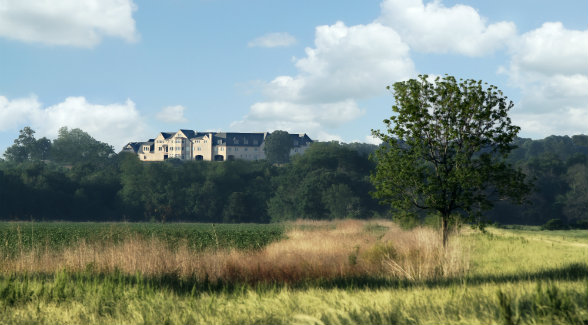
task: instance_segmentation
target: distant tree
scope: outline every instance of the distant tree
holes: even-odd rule
[[[47,159],[51,148],[51,144],[50,140],[44,137],[37,140],[34,135],[35,131],[31,128],[27,126],[20,131],[18,138],[14,140],[14,144],[5,151],[4,155],[7,160],[10,161],[19,163],[27,161],[38,161]]]
[[[293,142],[288,132],[279,130],[276,130],[267,136],[265,140],[264,150],[267,160],[272,163],[285,163],[289,162],[290,158],[290,151],[293,146]]]
[[[449,220],[456,213],[468,221],[483,225],[482,212],[491,208],[493,200],[507,198],[520,202],[528,191],[524,174],[505,163],[505,159],[513,148],[512,144],[520,128],[512,124],[507,112],[514,106],[497,87],[483,85],[481,81],[469,80],[457,82],[454,77],[448,76],[430,82],[428,76],[422,75],[417,79],[395,83],[392,88],[396,104],[392,108],[395,115],[385,120],[386,132],[372,131],[373,135],[385,143],[375,154],[377,165],[371,179],[376,189],[373,196],[402,211],[432,211],[441,214],[443,246],[447,244]]]
[[[80,129],[75,128],[70,130],[66,127],[61,127],[58,132],[58,138],[53,141],[51,156],[56,162],[73,164],[81,162],[86,162],[90,161],[95,162],[102,161],[115,155],[113,147],[107,144],[96,140],[87,133]]]

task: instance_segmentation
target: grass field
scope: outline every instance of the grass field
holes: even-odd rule
[[[530,229],[489,229],[486,234],[466,229],[452,236],[448,250],[441,249],[438,233],[430,229],[402,230],[388,221],[367,222],[350,220],[335,222],[301,222],[278,225],[216,225],[211,237],[191,234],[212,232],[212,225],[90,224],[0,224],[3,242],[0,269],[0,324],[78,324],[82,323],[151,324],[536,324],[588,324],[588,231],[542,231]],[[74,241],[66,229],[78,229]],[[136,229],[151,229],[150,233]]]

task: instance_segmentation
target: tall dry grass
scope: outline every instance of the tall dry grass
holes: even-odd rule
[[[78,271],[111,272],[115,270],[130,274],[141,273],[145,275],[173,275],[233,283],[292,283],[310,280],[346,278],[361,276],[403,278],[417,280],[460,275],[468,270],[467,258],[455,235],[447,249],[443,249],[438,232],[431,229],[419,228],[407,231],[388,221],[369,222],[354,220],[329,222],[306,222],[300,221],[290,224],[286,239],[271,244],[260,250],[254,251],[226,250],[210,250],[197,253],[184,245],[172,250],[156,239],[146,239],[135,236],[120,243],[91,243],[81,242],[74,246],[58,251],[40,249],[20,253],[16,258],[5,258],[0,264],[0,272],[37,272],[52,273],[62,269]]]

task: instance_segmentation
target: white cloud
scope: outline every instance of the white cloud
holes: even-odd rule
[[[550,76],[560,74],[568,75],[588,73],[588,60],[586,59],[588,52],[588,30],[582,31],[566,29],[561,22],[549,22],[543,24],[540,28],[533,30],[522,35],[511,46],[512,57],[510,69],[512,73],[523,73],[525,78],[530,74],[537,75]]]
[[[329,140],[342,140],[331,131],[356,119],[364,113],[357,105],[356,100],[386,94],[385,86],[397,81],[402,80],[414,75],[414,65],[409,56],[409,49],[394,30],[378,23],[348,27],[340,21],[333,25],[316,27],[314,48],[305,48],[306,56],[294,61],[299,74],[292,76],[279,76],[264,85],[263,90],[266,100],[252,105],[249,113],[243,120],[233,123],[233,127],[250,130],[255,128],[264,129],[280,129],[297,132],[307,132],[320,139]]]
[[[414,75],[414,65],[409,55],[409,49],[394,30],[378,23],[347,27],[342,21],[329,26],[317,26],[315,36],[315,48],[306,48],[306,57],[297,60],[295,64],[299,72],[296,77],[284,76],[278,77],[268,84],[266,92],[270,97],[305,102],[334,102],[350,98],[356,99],[366,98],[385,93],[385,86],[395,81],[402,80]]]
[[[439,0],[435,0],[424,5],[423,0],[386,0],[381,3],[382,14],[378,21],[395,29],[410,46],[414,50],[422,52],[437,53],[457,53],[469,56],[481,56],[505,47],[516,34],[516,25],[511,22],[499,22],[490,24],[472,7],[459,4],[449,8],[444,6]]]
[[[522,132],[532,137],[542,137],[552,134],[569,134],[588,133],[585,123],[588,119],[588,112],[586,108],[588,101],[588,61],[586,57],[588,50],[588,31],[568,30],[560,23],[545,23],[539,28],[523,34],[510,47],[511,57],[509,68],[501,68],[502,73],[507,73],[512,84],[521,89],[521,99],[513,113],[513,118],[522,128]]]
[[[59,127],[79,128],[90,134],[96,139],[111,144],[118,150],[127,142],[145,138],[145,125],[134,103],[130,99],[123,103],[118,103],[103,105],[88,103],[84,97],[68,97],[62,102],[45,108],[34,96],[10,100],[0,95],[0,132],[29,125],[36,131],[39,137],[44,136],[51,138],[56,138]]]
[[[241,121],[231,123],[231,127],[239,131],[282,130],[297,133],[303,132],[308,133],[315,138],[322,140],[336,140],[341,141],[341,138],[324,130],[331,128],[335,128],[353,120],[364,114],[355,101],[351,100],[346,100],[340,102],[320,104],[300,104],[289,102],[262,102],[252,105],[249,114]]]
[[[184,112],[185,108],[181,105],[172,106],[164,107],[161,111],[156,114],[156,118],[164,122],[169,123],[184,123],[188,121],[184,116]]]
[[[269,33],[255,39],[249,42],[248,45],[250,47],[261,47],[266,48],[283,47],[287,47],[292,45],[296,43],[296,38],[288,33],[282,32],[277,33]]]
[[[30,97],[11,100],[3,96],[0,96],[0,132],[11,129],[15,129],[28,122],[31,117],[41,110],[41,105],[36,96],[32,95]]]
[[[133,42],[138,38],[132,13],[137,8],[131,0],[9,0],[0,2],[0,36],[26,42],[37,42],[54,45],[63,45],[81,47],[92,47],[98,44],[104,36],[117,37]]]
[[[382,142],[382,140],[378,138],[373,136],[374,135],[367,135],[366,137],[365,135],[364,142],[366,143],[376,145],[380,145]]]
[[[588,120],[588,110],[584,107],[566,107],[564,108],[559,108],[549,112],[529,113],[516,113],[511,115],[514,123],[521,127],[521,136],[535,138],[543,138],[550,135],[563,135],[588,134],[588,127],[585,125]]]

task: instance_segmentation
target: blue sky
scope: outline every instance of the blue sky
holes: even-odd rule
[[[423,74],[442,75],[479,79],[498,86],[516,104],[511,114],[523,137],[540,138],[553,134],[562,135],[585,134],[588,117],[588,2],[579,0],[543,1],[433,1],[411,0],[354,1],[196,0],[145,1],[119,0],[7,0],[0,7],[0,152],[10,145],[20,129],[28,125],[37,131],[37,136],[55,137],[60,126],[82,128],[96,138],[120,148],[124,143],[155,137],[159,131],[174,131],[181,128],[197,130],[259,132],[281,129],[296,133],[307,133],[312,139],[371,142],[370,129],[383,127],[382,120],[390,116],[393,97],[385,86]]]

